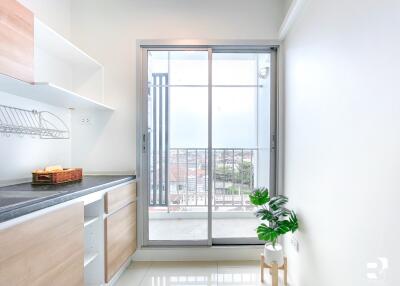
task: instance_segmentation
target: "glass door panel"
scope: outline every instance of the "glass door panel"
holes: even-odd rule
[[[270,126],[270,87],[269,83],[270,53],[213,53],[213,59],[212,80],[213,84],[212,95],[212,134],[213,156],[213,181],[212,232],[213,243],[244,243],[257,242],[255,230],[260,221],[254,216],[255,208],[250,204],[248,195],[254,187],[263,186],[269,187],[270,162],[269,158]]]
[[[208,83],[208,51],[169,51],[169,63],[170,85],[185,86],[201,85],[207,87]]]
[[[208,159],[208,51],[148,51],[148,106],[149,154],[149,176],[148,239],[156,244],[188,244],[192,241],[207,243],[208,237]]]

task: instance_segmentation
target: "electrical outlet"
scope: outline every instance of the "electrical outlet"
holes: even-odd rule
[[[293,235],[291,238],[291,244],[296,251],[297,252],[299,252],[299,243],[296,237]]]
[[[83,125],[91,125],[92,123],[92,122],[91,118],[87,117],[83,117],[80,119],[80,123]]]

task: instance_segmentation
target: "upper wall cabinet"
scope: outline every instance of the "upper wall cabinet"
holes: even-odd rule
[[[0,73],[31,83],[34,81],[34,73],[33,69],[34,61],[34,18],[33,13],[15,0],[0,0]]]
[[[35,55],[34,59],[35,71],[35,81],[37,84],[50,83],[55,86],[68,90],[83,97],[95,102],[103,103],[103,84],[104,70],[103,66],[84,52],[35,17],[35,27],[34,31],[35,39]]]
[[[27,9],[15,0],[0,0],[0,90],[5,92],[62,107],[77,109],[114,110],[112,108],[104,104],[103,84],[104,78],[104,69],[102,65],[38,19]]]

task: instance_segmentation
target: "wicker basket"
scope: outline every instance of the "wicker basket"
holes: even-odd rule
[[[62,171],[44,172],[45,171],[37,172],[33,172],[32,175],[32,184],[37,185],[49,185],[66,183],[71,182],[78,181],[82,180],[83,173],[81,168],[75,168],[73,169],[63,169]]]

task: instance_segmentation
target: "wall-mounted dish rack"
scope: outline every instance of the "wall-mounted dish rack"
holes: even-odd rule
[[[28,110],[2,105],[0,105],[0,133],[8,135],[14,134],[23,135],[39,136],[42,139],[69,139],[70,133],[68,127],[63,120],[51,112],[45,111]]]

